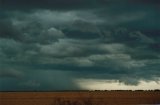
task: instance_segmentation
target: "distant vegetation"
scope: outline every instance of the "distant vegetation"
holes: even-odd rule
[[[112,91],[160,91],[160,89],[154,89],[156,90],[64,90],[60,91],[62,90],[58,91],[54,91],[57,92],[90,92],[88,91],[94,92],[94,91],[98,92],[99,91],[99,92]]]
[[[60,98],[59,98],[55,99],[55,101],[50,105],[99,105],[92,102],[94,101],[90,98],[84,98],[77,101],[78,100],[68,100]]]

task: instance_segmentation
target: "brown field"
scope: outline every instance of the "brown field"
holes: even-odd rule
[[[160,105],[160,91],[91,91],[87,92],[0,92],[0,105],[139,105],[137,104],[144,105],[149,105],[158,104]]]

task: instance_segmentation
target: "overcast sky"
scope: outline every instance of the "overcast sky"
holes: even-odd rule
[[[160,0],[0,0],[0,91],[44,91],[67,90],[91,90],[106,89],[110,90],[129,89],[160,89],[160,11]]]

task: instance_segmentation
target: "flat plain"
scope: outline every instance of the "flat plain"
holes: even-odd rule
[[[76,91],[78,92],[75,91],[71,92],[0,92],[0,105],[160,105],[160,91]]]

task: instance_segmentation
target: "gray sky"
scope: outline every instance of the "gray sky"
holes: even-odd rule
[[[0,85],[0,91],[48,91],[61,90],[102,89],[160,89],[160,84],[160,25],[160,4],[159,0],[36,0],[1,0],[0,3]]]

